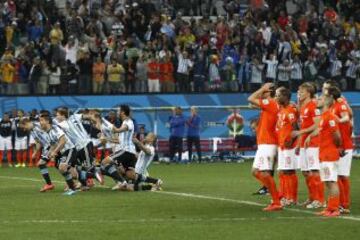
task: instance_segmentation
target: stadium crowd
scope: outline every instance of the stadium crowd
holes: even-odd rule
[[[1,93],[9,95],[20,94],[108,94],[146,92],[196,92],[251,91],[258,88],[262,83],[272,81],[295,90],[304,81],[315,81],[320,86],[323,81],[330,78],[340,83],[342,90],[360,90],[359,68],[360,52],[359,46],[360,10],[358,1],[350,0],[343,1],[329,0],[314,1],[310,0],[225,0],[221,1],[211,0],[136,0],[68,0],[63,8],[55,5],[58,1],[26,0],[0,0],[0,47],[1,65],[0,69]]]

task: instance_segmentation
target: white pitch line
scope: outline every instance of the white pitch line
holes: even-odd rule
[[[114,224],[121,223],[125,224],[127,223],[132,224],[137,223],[139,224],[144,223],[146,224],[151,223],[174,222],[238,222],[247,221],[245,222],[253,221],[257,221],[280,220],[307,220],[318,219],[318,217],[296,217],[292,216],[288,217],[284,217],[278,216],[280,217],[271,217],[249,218],[162,218],[140,219],[130,219],[108,220],[110,219],[102,220],[71,220],[49,219],[40,219],[12,221],[13,220],[0,220],[0,223],[5,224],[32,224],[36,223],[51,224],[80,224],[95,223],[99,224],[106,223],[116,223]]]
[[[154,193],[171,195],[190,198],[213,200],[219,201],[236,203],[244,205],[263,207],[266,206],[266,205],[255,202],[249,201],[239,200],[220,197],[202,195],[190,193],[173,192],[165,191],[156,191],[158,192],[154,192]],[[43,180],[36,179],[32,178],[5,176],[0,176],[0,179],[8,179],[19,180],[37,182],[43,182]],[[316,213],[311,211],[306,210],[290,208],[284,208],[284,210],[293,212],[310,214],[313,215]],[[356,221],[360,221],[360,217],[356,216],[341,216],[337,218],[348,220]],[[65,183],[62,181],[52,181],[55,183]],[[97,187],[104,188],[108,188],[110,187],[104,186],[99,186],[99,184]]]

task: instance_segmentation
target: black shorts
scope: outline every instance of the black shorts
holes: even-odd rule
[[[118,164],[118,165],[122,165],[125,169],[126,171],[130,169],[131,168],[135,168],[135,166],[137,159],[135,154],[129,152],[123,151],[119,150],[121,151],[118,151],[109,156],[111,160],[112,160]]]
[[[63,153],[58,155],[55,160],[56,162],[56,168],[58,168],[60,164],[67,164],[68,166],[75,167],[76,165],[76,159],[77,153],[75,148],[67,150]]]
[[[78,164],[83,166],[88,167],[92,166],[95,156],[94,157],[93,144],[94,143],[90,142],[85,147],[77,152],[77,156]]]

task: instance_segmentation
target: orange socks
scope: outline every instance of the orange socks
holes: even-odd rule
[[[305,178],[305,180],[308,191],[309,200],[312,201],[313,201],[313,194],[312,190],[310,186],[311,186],[311,175],[307,175],[309,176],[304,176]]]
[[[8,151],[7,152],[7,160],[8,164],[12,164],[13,163],[12,160],[12,151],[10,150]]]
[[[293,173],[290,175],[291,181],[291,193],[292,201],[293,199],[296,203],[298,199],[298,178],[296,174],[297,173]]]
[[[350,205],[350,179],[347,177],[339,177],[338,182],[340,194],[340,205],[345,208],[348,209],[349,209]]]
[[[259,171],[255,173],[255,178],[262,184],[267,188],[272,198],[273,202],[273,204],[280,205],[279,193],[277,191],[275,182],[272,176],[271,175],[263,176],[261,172],[259,172]]]
[[[266,175],[268,176],[263,177],[264,185],[266,186],[270,193],[273,201],[273,204],[277,205],[281,205],[280,204],[279,194],[276,188],[276,185],[274,180],[272,176],[270,175]]]
[[[279,177],[279,194],[280,198],[284,197],[285,195],[286,190],[285,189],[285,175],[284,173],[280,171],[278,175]]]
[[[340,201],[339,196],[329,196],[328,201],[328,205],[327,210],[330,211],[335,211],[339,209]]]

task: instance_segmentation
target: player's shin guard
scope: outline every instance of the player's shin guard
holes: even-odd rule
[[[43,164],[39,165],[40,172],[42,176],[46,183],[46,184],[51,185],[52,183],[50,178],[48,169],[46,165],[47,164]]]
[[[78,167],[77,169],[78,175],[78,179],[82,186],[87,186],[87,173],[82,167]]]
[[[117,170],[117,169],[114,164],[109,164],[105,165],[102,165],[102,169],[106,174],[107,175],[113,178],[115,181],[120,182],[125,182],[125,179],[121,176]]]
[[[291,196],[293,201],[296,202],[297,202],[298,198],[298,178],[296,174],[296,172],[294,172],[290,175],[291,181]]]

